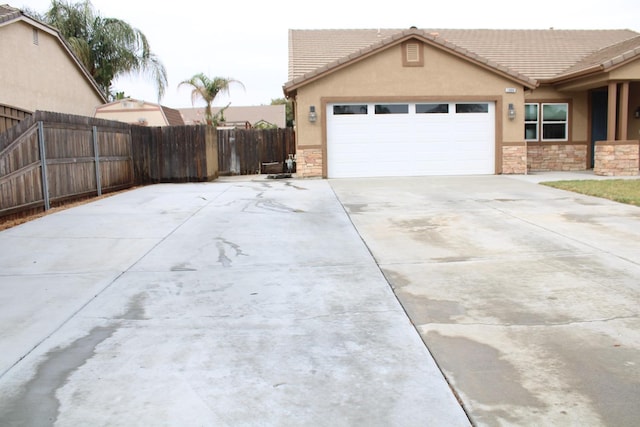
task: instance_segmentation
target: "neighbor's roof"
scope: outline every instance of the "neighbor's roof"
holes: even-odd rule
[[[226,122],[248,122],[252,125],[262,121],[275,125],[283,129],[286,125],[286,107],[283,103],[279,105],[243,106],[230,106],[224,111],[224,115]],[[186,124],[200,123],[204,123],[204,107],[198,108],[180,108],[179,110],[183,117]],[[220,111],[220,107],[212,107],[212,113],[215,114]]]
[[[49,34],[58,39],[62,47],[76,64],[89,83],[104,101],[107,100],[106,96],[99,86],[84,66],[73,52],[67,42],[56,28],[44,23],[25,14],[19,9],[11,7],[8,4],[0,5],[0,27],[20,21],[24,22]]]
[[[139,111],[146,110],[153,110],[160,111],[164,117],[168,126],[178,126],[185,125],[182,115],[179,110],[171,108],[158,104],[128,97],[123,99],[116,100],[96,107],[95,115],[99,113],[108,114],[117,113],[128,110],[125,106],[126,103],[137,104]],[[120,103],[122,105],[122,109],[118,110],[110,110],[109,108]]]
[[[521,80],[536,82],[549,80],[572,71],[596,65],[604,67],[607,63],[621,57],[626,60],[640,53],[640,34],[630,30],[501,30],[479,29],[349,29],[345,30],[289,30],[289,81],[284,87],[290,86],[322,73],[374,50],[385,46],[400,38],[415,36]]]

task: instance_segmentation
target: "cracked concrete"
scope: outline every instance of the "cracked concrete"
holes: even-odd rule
[[[480,426],[548,425],[635,426],[640,418],[640,369],[640,279],[640,208],[536,185],[540,177],[487,176],[483,177],[441,177],[353,180],[331,180],[331,184],[406,311],[463,404],[473,423]],[[574,179],[574,174],[555,174],[552,179]]]

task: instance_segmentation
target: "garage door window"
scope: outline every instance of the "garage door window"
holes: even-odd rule
[[[434,103],[432,104],[416,104],[416,114],[435,114],[442,113],[447,114],[449,111],[449,105],[441,103],[439,104]]]
[[[456,103],[456,113],[489,113],[489,107],[487,103]]]
[[[357,104],[352,105],[333,105],[333,115],[343,115],[364,114],[364,115],[368,114],[368,106],[365,104]]]
[[[409,110],[408,109],[408,104],[375,104],[375,114],[408,114]]]

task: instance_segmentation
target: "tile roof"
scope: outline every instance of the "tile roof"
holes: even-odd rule
[[[18,17],[22,15],[20,10],[12,7],[7,4],[3,4],[5,5],[0,5],[0,23],[18,18]]]
[[[185,125],[182,115],[179,110],[164,106],[160,105],[160,109],[161,108],[167,121],[168,125],[173,126],[178,126]]]
[[[364,54],[369,50],[383,46],[400,37],[414,35],[438,44],[472,60],[479,62],[522,80],[536,81],[554,78],[573,69],[588,66],[589,60],[606,62],[626,53],[637,51],[640,46],[640,34],[630,30],[502,30],[480,29],[348,29],[344,30],[289,30],[289,81],[285,87],[304,80]]]

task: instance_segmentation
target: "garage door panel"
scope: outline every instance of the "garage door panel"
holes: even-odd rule
[[[495,130],[494,104],[488,103],[488,113],[456,113],[455,103],[449,103],[449,113],[416,114],[415,104],[409,104],[409,114],[374,114],[374,104],[369,104],[367,115],[333,115],[333,105],[327,105],[327,164],[329,177],[404,176],[431,175],[494,174]]]

